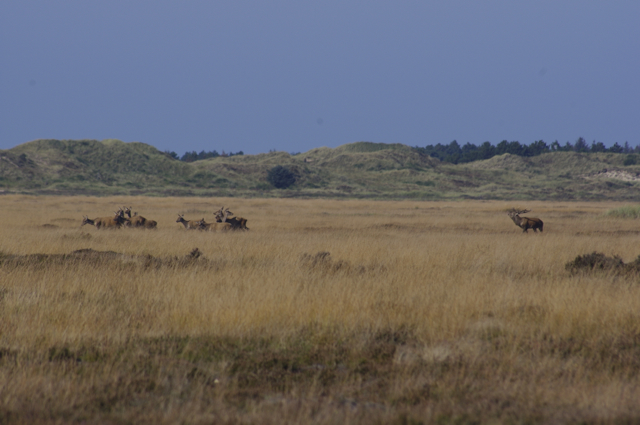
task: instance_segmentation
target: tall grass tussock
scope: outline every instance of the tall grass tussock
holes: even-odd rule
[[[640,254],[637,223],[605,213],[623,204],[540,202],[395,202],[271,199],[107,197],[38,197],[11,195],[0,198],[0,421],[4,423],[540,423],[632,423],[640,420],[640,282],[637,274],[610,273],[605,269],[573,273],[566,268],[575,258],[596,251],[631,264]],[[124,204],[159,222],[156,230],[134,229],[103,230],[81,225],[82,217],[106,216]],[[210,221],[222,204],[248,220],[251,230],[214,233],[185,230],[175,215]],[[524,234],[505,213],[511,207],[530,209],[545,222],[544,234]]]
[[[635,219],[640,218],[640,206],[625,205],[614,209],[607,210],[605,214],[610,217],[617,218],[624,218]]]

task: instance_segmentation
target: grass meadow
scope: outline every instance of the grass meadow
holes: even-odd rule
[[[640,222],[606,213],[624,203],[500,202],[443,202],[205,198],[95,197],[58,197],[9,195],[0,197],[0,423],[175,423],[348,424],[546,423],[637,423],[640,419],[640,278],[603,272],[571,274],[564,265],[578,256],[596,251],[631,262],[640,255]],[[81,225],[82,217],[108,216],[122,205],[158,222],[158,230],[107,230]],[[213,212],[223,206],[248,220],[246,232],[210,233],[185,230],[176,218],[213,221]],[[545,223],[543,234],[523,234],[504,212],[511,207],[528,208]],[[112,253],[76,257],[67,255],[82,248]],[[188,256],[197,247],[200,258]]]

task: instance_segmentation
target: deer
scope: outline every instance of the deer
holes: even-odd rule
[[[229,217],[227,216],[234,213],[229,211],[229,207],[225,210],[223,206],[221,209],[215,212],[214,215],[217,222],[222,223],[226,222],[231,224],[231,228],[234,230],[249,230],[246,225],[247,219],[239,217]]]
[[[131,211],[131,207],[125,207],[122,210],[123,219],[125,214],[127,215],[132,227],[152,228],[156,228],[157,224],[156,220],[147,220],[145,217],[141,216],[136,212],[134,212],[132,217]]]
[[[178,218],[175,223],[179,223],[183,224],[184,228],[187,230],[195,230],[200,228],[198,222],[191,220],[185,220],[183,215],[179,214],[178,213]]]
[[[142,227],[146,229],[156,229],[157,227],[157,221],[148,219],[145,219],[145,221]],[[135,215],[138,213],[134,213],[134,217],[135,219]]]
[[[129,218],[125,217],[124,209],[122,207],[117,210],[115,215],[119,216],[122,222],[122,226],[123,225],[126,227],[131,227],[132,225],[131,221]]]
[[[121,211],[116,211],[113,217],[101,217],[94,219],[89,219],[88,216],[83,216],[83,220],[81,226],[87,224],[94,225],[97,229],[104,228],[120,228],[124,222],[124,219],[121,215]]]
[[[195,222],[198,226],[199,230],[218,232],[219,231],[227,231],[232,229],[231,223],[223,222],[206,223],[203,217],[200,221]]]
[[[516,225],[523,229],[523,233],[528,233],[528,229],[533,229],[535,233],[539,229],[542,234],[543,230],[543,222],[541,219],[537,218],[520,217],[519,214],[530,212],[530,210],[517,210],[513,208],[507,212],[508,215],[513,221]]]

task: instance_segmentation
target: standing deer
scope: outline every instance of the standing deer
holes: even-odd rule
[[[198,222],[191,220],[185,220],[183,216],[184,215],[178,214],[178,218],[175,222],[183,224],[184,228],[187,230],[194,230],[199,229],[200,226],[199,226]]]
[[[249,230],[246,225],[247,219],[239,217],[227,217],[233,213],[229,211],[229,208],[224,209],[222,206],[221,209],[215,212],[214,215],[217,222],[222,223],[226,222],[231,224],[231,228],[234,230]]]
[[[124,222],[124,218],[122,217],[120,211],[116,211],[114,217],[102,217],[94,219],[89,219],[88,216],[83,216],[83,220],[81,226],[87,224],[94,225],[97,229],[104,228],[120,228]]]
[[[132,225],[131,221],[129,218],[125,217],[125,213],[123,208],[122,207],[117,210],[115,215],[119,216],[122,222],[122,225],[126,227],[131,227]]]
[[[530,212],[530,210],[517,210],[513,208],[507,212],[508,216],[512,219],[515,224],[521,228],[522,228],[524,233],[528,233],[528,229],[533,229],[536,233],[538,229],[543,233],[543,222],[541,219],[537,218],[520,217],[519,214]]]

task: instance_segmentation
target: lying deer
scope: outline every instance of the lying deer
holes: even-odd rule
[[[183,224],[184,228],[188,230],[194,230],[199,229],[200,225],[196,223],[200,223],[192,220],[185,220],[183,216],[184,215],[178,214],[178,218],[175,222]]]
[[[528,229],[533,229],[536,233],[538,229],[543,233],[543,222],[541,219],[537,218],[520,217],[519,214],[530,212],[530,210],[517,210],[513,208],[507,212],[507,213],[517,226],[523,229],[523,232],[528,233]]]
[[[246,225],[247,219],[239,217],[228,217],[231,213],[227,207],[226,211],[223,206],[222,208],[214,213],[217,222],[222,223],[226,222],[231,224],[231,228],[235,230],[249,230]]]
[[[131,213],[131,207],[123,207],[125,208],[120,210],[122,210],[122,215],[126,214],[130,223],[132,227],[141,227],[150,229],[151,228],[156,228],[157,224],[156,220],[149,220],[144,217],[137,214],[137,212]]]
[[[194,222],[198,225],[199,230],[210,231],[216,232],[219,231],[227,231],[233,228],[230,223],[222,222],[206,223],[203,217],[202,220]]]

